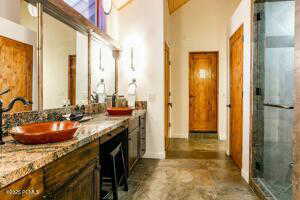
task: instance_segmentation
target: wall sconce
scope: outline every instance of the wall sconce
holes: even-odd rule
[[[131,51],[131,66],[130,67],[132,71],[135,71],[136,70],[134,64],[133,59],[134,61],[133,48],[132,46]]]
[[[100,47],[99,61],[99,70],[103,72],[104,71],[104,67],[102,65],[102,51]]]

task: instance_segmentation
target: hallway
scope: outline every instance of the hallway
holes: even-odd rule
[[[209,136],[204,137],[193,137],[189,140],[183,139],[172,139],[170,145],[166,160],[162,160],[144,159],[137,164],[129,181],[130,189],[128,193],[120,192],[121,200],[256,200],[258,199],[244,180],[241,178],[239,169],[233,163],[225,154],[225,143]]]

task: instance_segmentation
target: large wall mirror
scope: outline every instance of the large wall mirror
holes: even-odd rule
[[[39,4],[42,9],[38,10],[36,0],[20,0],[20,20],[19,24],[12,24],[25,33],[24,42],[0,35],[0,45],[1,49],[0,56],[0,90],[10,88],[11,92],[1,97],[5,106],[15,97],[20,96],[33,102],[32,106],[25,107],[21,103],[17,103],[11,112],[18,112],[47,109],[61,108],[67,105],[74,105],[90,103],[91,94],[99,93],[100,88],[104,86],[104,93],[108,96],[113,94],[115,90],[115,60],[113,56],[113,45],[106,41],[102,40],[98,36],[102,34],[95,25],[91,25],[78,15],[78,13],[74,13],[72,8],[68,7],[66,3],[63,7],[68,11],[60,10],[54,4],[50,5],[49,2],[60,4],[64,4],[64,1],[46,1]],[[104,34],[104,38],[110,38]]]
[[[87,104],[88,100],[88,47],[87,49],[88,41],[88,37],[78,32],[71,27],[63,23],[44,12],[43,19],[43,97],[43,108],[46,109],[58,108],[66,105]]]
[[[102,41],[96,38],[97,37],[92,37],[91,44],[91,79],[91,89],[93,94],[97,94],[99,98],[99,102],[103,101],[103,96],[107,96],[112,95],[115,91],[115,60],[113,56],[113,50]]]
[[[37,79],[38,75],[36,62],[37,58],[36,50],[37,34],[38,23],[37,19],[31,16],[28,8],[30,4],[24,1],[20,1],[19,17],[20,16],[19,24],[7,21],[3,28],[6,32],[0,36],[0,90],[10,89],[10,92],[0,97],[5,108],[10,103],[13,98],[20,96],[33,102],[33,105],[29,106],[25,106],[18,101],[10,112],[16,112],[36,110],[38,109],[38,102]],[[6,28],[7,25],[11,28]]]

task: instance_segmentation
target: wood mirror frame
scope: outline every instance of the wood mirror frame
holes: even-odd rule
[[[43,14],[44,12],[50,15],[60,21],[68,25],[74,29],[88,36],[88,103],[91,103],[90,97],[91,95],[91,44],[92,34],[96,34],[100,38],[114,51],[119,51],[119,44],[114,40],[107,34],[103,32],[96,26],[74,9],[62,0],[23,0],[36,6],[38,10],[38,29],[37,48],[38,82],[38,110],[41,111],[43,110]],[[119,80],[116,76],[114,80]],[[116,62],[119,58],[115,58]],[[117,69],[117,64],[115,65],[116,69]]]

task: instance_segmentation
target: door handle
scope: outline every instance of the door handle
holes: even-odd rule
[[[231,104],[229,104],[225,107],[231,108]]]

